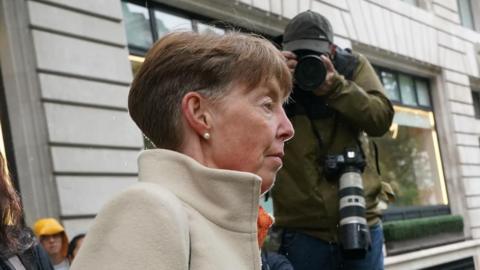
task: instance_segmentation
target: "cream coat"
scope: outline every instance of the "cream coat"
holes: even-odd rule
[[[248,173],[207,168],[185,155],[167,150],[148,150],[141,153],[139,160],[139,183],[117,196],[101,210],[87,235],[84,243],[70,270],[92,270],[97,269],[124,270],[178,270],[188,269],[197,270],[260,270],[260,257],[257,239],[257,228],[256,224],[261,181],[258,176]]]

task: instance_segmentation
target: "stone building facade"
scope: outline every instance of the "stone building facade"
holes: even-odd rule
[[[93,0],[0,0],[0,98],[1,148],[6,155],[15,174],[15,183],[22,196],[27,224],[32,224],[37,217],[52,216],[60,218],[70,234],[86,231],[94,216],[109,197],[136,182],[136,156],[144,146],[144,139],[127,114],[126,101],[133,70],[141,63],[143,54],[156,38],[177,27],[195,30],[228,31],[228,24],[272,38],[281,34],[288,20],[300,12],[309,9],[319,12],[329,18],[335,31],[335,43],[341,47],[353,49],[365,55],[374,64],[396,108],[396,117],[390,133],[378,142],[399,156],[385,156],[384,160],[402,160],[396,163],[384,163],[385,168],[392,168],[391,184],[399,190],[400,199],[392,209],[391,215],[436,215],[429,212],[440,211],[444,214],[461,216],[463,220],[462,240],[390,256],[386,260],[386,269],[421,269],[470,258],[480,270],[480,97],[479,53],[480,49],[480,7],[478,1],[458,0],[392,1],[372,0],[154,0],[147,1]]]

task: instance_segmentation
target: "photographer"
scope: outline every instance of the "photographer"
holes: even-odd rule
[[[381,214],[378,206],[382,185],[376,163],[376,149],[364,133],[373,136],[381,136],[389,129],[394,115],[393,107],[384,93],[384,89],[373,68],[363,55],[339,48],[333,44],[333,31],[328,19],[312,11],[305,11],[293,18],[286,27],[283,39],[283,53],[294,76],[295,85],[291,101],[285,108],[296,132],[295,137],[285,145],[284,166],[272,191],[276,229],[281,242],[280,252],[286,255],[296,270],[325,269],[383,269]],[[354,225],[355,232],[348,227]]]

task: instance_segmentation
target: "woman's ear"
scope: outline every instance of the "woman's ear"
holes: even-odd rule
[[[195,132],[201,136],[207,132],[208,132],[211,127],[210,119],[208,109],[208,103],[207,99],[203,97],[200,93],[196,92],[188,92],[182,99],[181,107],[182,111],[187,123]]]

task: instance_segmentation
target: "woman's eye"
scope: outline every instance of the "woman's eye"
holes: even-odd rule
[[[264,106],[267,110],[272,111],[274,106],[273,102],[267,102],[263,104],[265,105]]]

